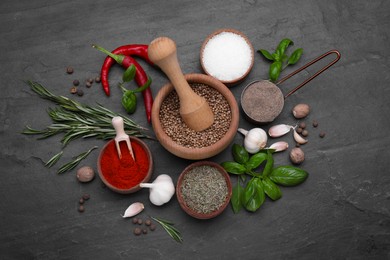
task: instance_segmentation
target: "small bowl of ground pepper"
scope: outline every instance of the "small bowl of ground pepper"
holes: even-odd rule
[[[139,185],[140,183],[149,181],[151,177],[153,169],[153,162],[151,152],[145,143],[138,138],[130,136],[131,145],[133,150],[134,158],[132,157],[125,141],[119,143],[122,156],[120,159],[116,149],[115,140],[110,140],[102,149],[99,155],[97,165],[98,173],[103,183],[112,190],[118,193],[125,194],[133,193],[141,189]]]
[[[198,219],[208,219],[213,218],[221,214],[225,209],[229,203],[232,193],[232,187],[229,175],[227,173],[219,164],[209,161],[200,161],[191,164],[185,168],[179,177],[177,184],[176,192],[177,198],[182,209],[191,216]]]
[[[183,75],[196,94],[205,98],[214,114],[214,123],[208,128],[202,131],[196,131],[189,128],[184,122],[180,115],[180,103],[179,98],[172,84],[168,83],[161,88],[155,99],[152,109],[152,126],[157,138],[163,147],[176,156],[187,159],[195,160],[199,160],[211,157],[221,152],[230,144],[237,132],[239,120],[239,109],[235,98],[230,90],[222,83],[218,80],[210,76],[202,74],[188,74]]]

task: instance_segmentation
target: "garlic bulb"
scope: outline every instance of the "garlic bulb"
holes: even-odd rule
[[[154,183],[140,183],[140,187],[145,188],[149,188],[150,190],[149,200],[155,205],[160,206],[170,201],[170,200],[175,193],[175,188],[172,180],[170,176],[165,174],[161,174],[152,182]]]
[[[132,217],[140,213],[144,208],[144,204],[140,202],[136,202],[132,204],[127,208],[122,217],[125,218]]]
[[[244,146],[247,151],[252,154],[256,153],[262,149],[266,147],[267,141],[267,135],[265,131],[263,129],[259,128],[254,128],[248,131],[244,129],[240,128],[237,130],[245,136],[244,142]]]

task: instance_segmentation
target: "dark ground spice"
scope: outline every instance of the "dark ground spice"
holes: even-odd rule
[[[180,104],[176,91],[172,91],[165,99],[162,103],[160,110],[160,116],[159,114],[161,125],[165,132],[172,140],[180,145],[191,148],[200,148],[209,146],[217,142],[225,135],[229,128],[231,123],[231,112],[229,104],[223,95],[215,89],[209,86],[202,84],[189,84],[197,94],[205,98],[214,114],[214,122],[212,126],[205,130],[198,132],[191,129],[185,124],[181,117],[179,112]]]

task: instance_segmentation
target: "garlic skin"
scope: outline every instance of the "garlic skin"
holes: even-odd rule
[[[170,200],[175,193],[175,187],[173,183],[172,178],[168,175],[164,174],[160,174],[153,182],[154,183],[140,183],[140,187],[145,188],[149,188],[150,190],[149,198],[152,204],[157,205],[155,206],[160,206],[170,201]]]
[[[276,137],[280,137],[290,132],[290,130],[294,128],[293,126],[285,124],[281,124],[273,126],[268,130],[268,132],[269,136],[274,138]]]
[[[305,139],[297,133],[295,129],[294,130],[294,140],[298,143],[300,144],[304,144],[308,142],[309,141]]]
[[[140,202],[136,202],[132,204],[126,209],[126,210],[122,216],[124,218],[132,217],[138,214],[143,211],[144,207],[144,204]]]
[[[256,153],[267,146],[267,134],[263,129],[259,128],[254,128],[248,131],[244,129],[240,128],[239,127],[238,132],[242,133],[245,137],[244,142],[244,146],[247,151],[252,154]]]
[[[273,144],[268,148],[271,149],[275,149],[275,152],[279,152],[287,150],[289,146],[287,142],[283,141],[278,141],[280,142],[277,142]]]

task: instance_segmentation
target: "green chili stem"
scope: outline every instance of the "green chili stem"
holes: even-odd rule
[[[92,47],[104,53],[114,59],[118,64],[122,65],[124,58],[124,56],[122,55],[118,55],[114,54],[103,48],[97,45],[93,44],[92,43]]]

